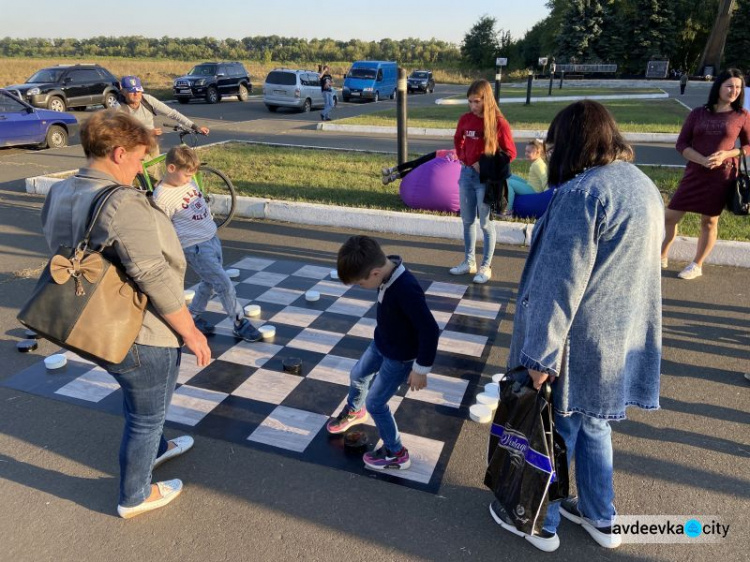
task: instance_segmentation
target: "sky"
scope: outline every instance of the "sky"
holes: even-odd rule
[[[472,0],[466,5],[457,0],[408,1],[378,0],[373,2],[297,0],[191,0],[164,1],[124,0],[112,3],[88,0],[61,2],[57,0],[34,0],[31,5],[18,1],[0,0],[0,37],[61,37],[84,38],[103,35],[108,36],[140,35],[148,37],[197,37],[210,36],[218,39],[273,35],[311,39],[328,37],[338,40],[359,39],[365,41],[413,37],[421,39],[433,38],[458,44],[483,14],[496,18],[498,28],[510,31],[514,39],[520,39],[535,23],[547,16],[546,0]]]

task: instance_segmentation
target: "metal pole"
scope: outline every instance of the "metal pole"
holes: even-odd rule
[[[561,89],[563,88],[564,76],[564,70],[561,71],[561,76],[559,84],[559,89]]]
[[[530,105],[531,93],[533,78],[533,71],[529,69],[528,74],[526,98],[525,106],[526,105]]]
[[[497,102],[499,103],[502,74],[502,66],[496,66],[495,83],[495,97]]]
[[[556,59],[552,58],[552,62],[550,65],[550,79],[549,83],[548,96],[551,96],[554,78],[554,76],[556,68],[555,60]]]
[[[397,127],[398,163],[402,164],[406,162],[408,157],[407,138],[407,82],[405,69],[399,67],[398,71],[397,94]]]

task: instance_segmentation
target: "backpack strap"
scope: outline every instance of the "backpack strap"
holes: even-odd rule
[[[145,96],[143,96],[141,100],[141,104],[149,111],[155,116],[157,116],[157,113],[151,103],[146,100]]]

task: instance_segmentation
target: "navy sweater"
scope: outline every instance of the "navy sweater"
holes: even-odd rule
[[[393,360],[407,361],[416,359],[413,370],[426,375],[430,371],[436,356],[439,334],[439,328],[427,305],[424,292],[415,277],[402,265],[400,256],[388,256],[397,265],[389,280],[380,287],[378,292],[377,323],[374,338],[379,351],[386,357]]]

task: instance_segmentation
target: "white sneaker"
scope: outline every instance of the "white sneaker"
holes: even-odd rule
[[[162,507],[168,504],[179,496],[183,488],[182,480],[175,479],[155,483],[160,493],[161,498],[157,500],[149,502],[145,501],[138,505],[133,507],[126,507],[118,505],[117,509],[119,516],[125,519],[129,519],[136,516]]]
[[[661,268],[663,269],[667,269],[669,265],[668,257],[662,257],[661,260]]]
[[[688,266],[683,269],[678,275],[679,278],[687,280],[691,280],[701,276],[702,274],[702,270],[701,266],[698,266],[695,262],[691,262]]]
[[[483,284],[489,281],[493,272],[489,266],[482,266],[474,277],[473,282],[479,284]]]
[[[516,529],[515,525],[497,500],[495,500],[489,507],[490,514],[494,521],[499,524],[502,528],[518,536],[522,537],[540,550],[546,552],[553,552],[559,547],[560,541],[558,535],[550,533],[544,530],[539,534],[530,535]]]
[[[467,261],[466,260],[459,265],[454,267],[449,270],[450,274],[455,275],[474,274],[477,270],[476,263]]]
[[[388,176],[392,174],[392,173],[396,171],[396,167],[386,167],[382,168],[381,173],[384,176]]]

